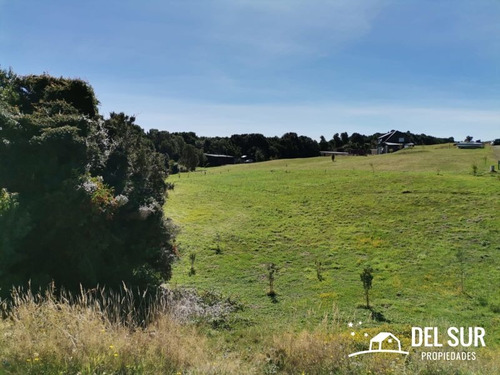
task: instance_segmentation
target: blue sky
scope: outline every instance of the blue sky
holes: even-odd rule
[[[256,132],[271,136],[291,131],[318,139],[321,134],[330,139],[334,133],[343,131],[369,134],[396,129],[440,136],[453,136],[458,140],[470,135],[483,140],[500,138],[500,1],[496,0],[200,0],[154,1],[0,0],[0,64],[2,68],[12,67],[17,74],[43,73],[85,79],[93,86],[101,103],[100,112],[105,115],[113,111],[136,115],[138,123],[146,129],[155,128],[171,131],[190,131],[209,136]]]

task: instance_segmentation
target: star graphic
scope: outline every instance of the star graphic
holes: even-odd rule
[[[357,323],[360,325],[362,325],[362,322],[360,321]]]
[[[355,332],[351,332],[351,336],[354,336],[355,334]]]
[[[353,323],[351,322],[349,322],[348,325],[348,327],[353,327]]]
[[[365,333],[364,336],[367,337],[368,337],[368,333]]]

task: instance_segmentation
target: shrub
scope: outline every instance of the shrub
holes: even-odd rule
[[[11,73],[0,71],[0,184],[3,206],[0,216],[0,287],[4,296],[12,285],[23,285],[30,279],[35,287],[46,285],[52,280],[72,290],[78,290],[80,285],[91,287],[99,284],[117,288],[124,281],[142,287],[158,285],[170,276],[170,269],[174,228],[164,217],[163,208],[166,194],[164,157],[154,151],[153,146],[133,117],[112,113],[109,119],[103,119],[97,112],[97,101],[91,87],[83,81],[51,77],[47,75],[19,77]]]
[[[472,173],[475,177],[477,174],[478,168],[477,164],[472,164],[471,166],[472,170]]]

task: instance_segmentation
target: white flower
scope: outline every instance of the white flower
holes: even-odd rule
[[[116,203],[118,207],[121,207],[127,204],[129,200],[127,196],[123,195],[120,194],[114,198]]]

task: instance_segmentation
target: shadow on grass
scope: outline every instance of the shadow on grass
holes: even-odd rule
[[[371,316],[372,320],[374,320],[378,322],[385,322],[390,323],[390,320],[386,318],[385,317],[382,312],[376,310],[372,307],[368,308],[371,312]]]
[[[277,293],[273,291],[274,292],[268,292],[267,294],[269,297],[272,303],[277,303],[279,302],[277,298]]]
[[[377,310],[372,306],[368,307],[365,305],[358,305],[357,307],[362,309],[369,310],[371,319],[378,322],[385,322],[390,323],[391,321],[385,317],[383,313],[382,312]]]

